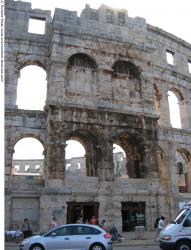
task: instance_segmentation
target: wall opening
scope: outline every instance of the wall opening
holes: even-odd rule
[[[79,142],[75,140],[69,140],[65,142],[67,145],[65,149],[66,168],[65,174],[68,175],[73,175],[79,174],[77,175],[82,175],[86,176],[86,152],[84,146]]]
[[[33,65],[30,65],[23,68],[20,73],[20,77],[18,81],[17,94],[17,99],[16,103],[19,109],[36,110],[43,110],[45,104],[47,88],[46,73],[41,67]]]
[[[30,17],[29,19],[28,32],[30,33],[41,34],[45,34],[45,18]]]
[[[166,51],[166,60],[168,64],[173,65],[174,65],[174,52],[167,50]]]
[[[119,145],[115,144],[113,144],[113,154],[114,170],[114,178],[121,178],[119,177],[126,178],[124,177],[128,178],[126,166],[126,155],[124,151]]]
[[[191,60],[188,60],[188,68],[190,74],[191,72]]]
[[[168,96],[168,101],[169,105],[170,117],[171,126],[174,128],[181,128],[181,123],[180,112],[179,101],[175,94],[171,91],[169,91],[167,92]]]
[[[44,157],[43,153],[44,149],[43,146],[40,141],[36,139],[31,137],[27,137],[20,140],[15,144],[14,148],[14,152],[12,162],[12,170],[11,172],[12,176],[33,176],[42,177],[44,174]]]

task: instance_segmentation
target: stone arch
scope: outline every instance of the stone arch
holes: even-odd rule
[[[79,129],[74,131],[73,131],[65,135],[65,141],[70,140],[75,140],[81,143],[83,146],[85,150],[86,164],[86,176],[98,176],[97,162],[96,153],[96,140],[92,133],[87,130]]]
[[[180,90],[176,88],[172,87],[174,88],[170,88],[167,92],[168,96],[168,100],[170,116],[171,126],[176,128],[180,128],[182,127],[181,114],[181,109],[180,104],[184,99],[184,98]],[[174,113],[176,113],[176,116],[174,116]]]
[[[24,67],[28,66],[32,66],[32,65],[40,67],[44,70],[46,71],[47,65],[46,67],[46,63],[41,61],[37,59],[34,60],[30,59],[24,59],[26,60],[19,61],[17,64],[17,68],[19,71],[23,69]]]
[[[140,70],[133,62],[129,61],[121,60],[116,61],[113,65],[112,68],[114,72],[114,73],[119,74],[127,75],[130,79],[140,79],[140,74],[141,74]]]
[[[118,144],[114,143],[113,146],[113,155],[114,171],[114,178],[128,178],[128,176],[126,166],[126,154],[122,147]],[[115,147],[116,144],[119,148],[118,152],[114,152],[115,150],[116,145]]]
[[[77,53],[72,55],[68,58],[67,63],[67,68],[76,67],[86,68],[93,69],[95,70],[98,66],[94,58],[84,53]]]
[[[47,76],[45,68],[43,64],[39,61],[30,61],[28,60],[19,65],[20,74],[21,78],[18,79],[17,90],[17,96],[16,101],[18,108],[22,109],[39,110],[43,110],[46,101],[47,83]],[[34,103],[34,95],[36,100]]]
[[[98,67],[96,62],[95,59],[88,55],[83,53],[77,53],[72,55],[68,58],[66,66],[65,79],[66,95],[73,96],[78,95],[88,96],[88,97],[97,93],[97,80],[98,82],[97,75],[98,74],[97,67]]]
[[[21,137],[16,140],[14,140],[14,144],[13,147],[14,149],[12,153],[12,160],[11,175],[28,175],[44,177],[44,157],[41,156],[39,157],[40,150],[42,150],[42,155],[44,155],[44,146],[42,142],[37,136],[33,135],[32,136],[28,135],[26,136],[22,135]],[[15,158],[14,159],[15,147],[19,142],[23,143],[22,142],[23,139],[31,139],[34,141],[26,142],[28,141],[23,142],[26,146],[27,150],[26,152],[23,152],[22,156],[20,155]],[[32,148],[32,153],[36,148],[38,149],[32,157],[30,153],[30,152]],[[28,165],[28,170],[24,169],[26,165],[27,167]],[[16,166],[20,166],[20,169],[17,169]]]
[[[144,142],[142,138],[136,135],[122,133],[114,138],[113,139],[113,143],[114,143],[120,146],[124,151],[126,155],[126,165],[127,175],[131,178],[145,178],[146,176],[147,171],[145,161],[145,152],[146,146],[145,148]]]
[[[180,148],[176,150],[176,170],[177,178],[178,182],[179,192],[184,193],[184,192],[188,192],[190,191],[191,179],[191,154],[187,149],[183,148]]]

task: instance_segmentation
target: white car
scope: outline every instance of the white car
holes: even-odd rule
[[[68,225],[63,225],[53,229],[42,235],[34,236],[26,239],[21,242],[20,246],[20,250],[67,250],[65,249],[76,250],[78,249],[83,250],[112,250],[112,243],[110,235],[104,230],[97,226],[86,224],[66,224]]]
[[[181,211],[174,221],[165,227],[165,229],[161,231],[160,235],[159,236],[159,240],[160,248],[164,250],[191,250],[191,208],[187,207]]]

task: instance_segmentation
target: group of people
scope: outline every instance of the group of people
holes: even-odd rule
[[[158,237],[160,233],[165,227],[166,223],[165,222],[165,217],[163,216],[159,217],[161,218],[157,218],[154,224],[155,230],[156,232],[155,241],[158,241]]]

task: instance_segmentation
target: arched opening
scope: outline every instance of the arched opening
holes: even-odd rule
[[[114,73],[126,75],[130,78],[135,79],[139,79],[140,75],[140,72],[137,66],[133,63],[129,61],[120,60],[120,61],[115,62],[112,68],[113,68],[114,72]]]
[[[20,73],[20,77],[18,80],[17,95],[17,99],[16,103],[19,109],[36,110],[43,110],[45,103],[46,99],[47,85],[46,76],[46,72],[41,67],[34,65],[29,65],[21,69]]]
[[[66,176],[69,175],[75,175],[77,174],[86,176],[86,152],[84,147],[79,141],[75,140],[69,140],[65,142],[67,145],[65,149],[65,157],[66,161],[65,172]]]
[[[118,178],[122,177],[123,178],[127,177],[128,178],[126,166],[126,156],[125,152],[119,145],[115,144],[113,144],[113,154],[114,170],[114,178]]]
[[[31,137],[27,137],[20,140],[15,144],[14,148],[14,152],[12,162],[12,170],[11,172],[12,176],[32,176],[43,177],[44,175],[44,157],[43,153],[44,149],[43,146],[40,141],[36,139]]]
[[[97,68],[97,65],[95,61],[87,55],[82,53],[78,53],[73,55],[68,59],[67,67],[69,68],[71,67],[75,67],[86,68],[93,69]]]
[[[177,92],[176,94],[171,91],[169,91],[167,92],[168,96],[168,99],[170,115],[170,121],[173,128],[181,128],[181,121],[180,112],[179,99],[177,97]]]
[[[189,190],[190,185],[191,181],[191,170],[190,172],[191,166],[191,157],[190,153],[189,153],[184,149],[180,149],[176,151],[176,171],[178,183],[179,192],[182,193],[188,192]]]
[[[139,138],[136,136],[128,134],[120,134],[117,139],[114,140],[115,145],[114,143],[113,147],[120,148],[120,151],[121,157],[123,153],[123,159],[121,162],[121,177],[131,178],[135,178],[139,179],[141,178],[145,178],[146,174],[146,169],[147,163],[145,162],[146,160],[146,154],[144,146],[144,144],[141,138]],[[116,164],[114,159],[114,165],[118,165]],[[114,146],[116,145],[120,147],[118,147]],[[119,175],[118,173],[118,177],[120,177]]]

